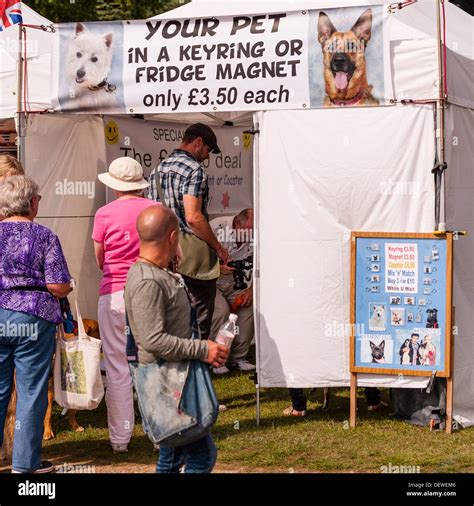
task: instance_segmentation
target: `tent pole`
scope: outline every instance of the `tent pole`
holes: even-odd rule
[[[437,0],[437,27],[438,49],[439,88],[439,99],[437,102],[437,115],[438,120],[435,126],[438,142],[437,148],[439,155],[439,164],[442,165],[445,163],[445,99],[444,78],[446,69],[444,68],[443,45],[446,41],[442,41],[441,16],[441,2],[444,0]],[[439,218],[436,227],[438,231],[440,223],[446,224],[446,210],[445,179],[441,171],[439,181],[440,187],[440,194],[442,197],[437,204],[436,214]]]
[[[25,162],[25,148],[24,144],[25,130],[25,114],[22,110],[24,76],[23,72],[24,68],[23,61],[23,32],[25,29],[21,23],[19,23],[18,55],[17,66],[18,83],[17,88],[17,157],[23,166]]]
[[[259,305],[260,299],[259,295],[260,287],[260,271],[259,248],[259,169],[259,124],[258,113],[254,113],[253,118],[253,174],[254,212],[254,311],[255,333],[256,357],[256,372],[255,376],[256,394],[256,425],[260,426],[260,386],[259,382],[260,378],[260,332]]]

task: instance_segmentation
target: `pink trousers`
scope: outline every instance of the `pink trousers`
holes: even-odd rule
[[[132,383],[126,355],[125,314],[124,291],[114,292],[114,293],[100,296],[98,304],[98,318],[107,378],[107,387],[105,395],[107,410],[108,425],[110,442],[116,444],[128,444],[131,438],[134,425],[134,412]]]

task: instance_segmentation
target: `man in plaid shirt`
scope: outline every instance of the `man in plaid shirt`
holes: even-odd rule
[[[207,209],[209,197],[208,178],[201,163],[209,158],[210,153],[217,154],[221,152],[217,144],[217,139],[212,129],[204,124],[198,123],[190,126],[185,132],[181,145],[151,173],[149,180],[150,184],[148,198],[161,202],[160,193],[163,197],[165,205],[174,211],[178,218],[181,231],[193,234],[207,243],[210,248],[214,249],[224,265],[228,259],[228,252],[219,242],[209,224]],[[202,339],[208,339],[210,333],[216,293],[216,285],[217,279],[208,280],[198,279],[183,275],[187,287],[195,301]],[[159,180],[161,191],[157,189],[157,178]],[[158,169],[158,178],[156,173]]]

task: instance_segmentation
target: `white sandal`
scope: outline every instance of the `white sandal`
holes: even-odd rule
[[[289,407],[282,411],[284,416],[288,416],[303,417],[307,415],[307,414],[306,410],[300,411],[299,411],[295,409],[291,406],[289,406]]]

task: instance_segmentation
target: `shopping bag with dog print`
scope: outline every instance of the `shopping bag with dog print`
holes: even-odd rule
[[[78,329],[78,336],[70,340],[65,338],[62,325],[58,326],[58,333],[54,366],[54,393],[56,402],[62,407],[67,409],[86,410],[96,409],[105,394],[100,369],[101,340],[90,337],[86,334],[83,321],[76,301]]]

